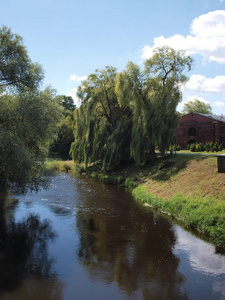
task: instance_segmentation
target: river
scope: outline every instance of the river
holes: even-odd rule
[[[130,192],[122,188],[105,184],[89,178],[72,176],[68,174],[59,174],[52,178],[52,184],[48,190],[41,190],[37,193],[30,193],[14,196],[14,201],[1,200],[0,213],[0,299],[6,300],[49,299],[59,300],[88,299],[96,300],[145,299],[225,299],[225,254],[210,243],[185,230],[177,224],[135,201]]]

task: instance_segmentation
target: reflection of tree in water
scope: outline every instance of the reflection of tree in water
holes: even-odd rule
[[[20,287],[24,279],[32,281],[45,279],[51,277],[52,279],[52,286],[47,294],[52,295],[50,294],[57,292],[59,296],[61,293],[62,285],[53,283],[56,276],[52,270],[52,265],[54,262],[53,258],[48,258],[48,241],[54,239],[55,234],[49,221],[45,220],[41,221],[38,215],[31,214],[20,222],[16,223],[13,218],[4,222],[5,217],[3,209],[0,217],[1,223],[5,225],[0,229],[0,295],[7,291],[12,291]],[[58,295],[55,299],[61,299]],[[30,286],[30,293],[32,289]]]
[[[187,299],[185,293],[181,292],[181,286],[184,281],[184,279],[178,270],[179,263],[179,259],[174,255],[172,250],[176,240],[170,223],[165,219],[150,213],[141,213],[131,210],[127,207],[119,219],[116,217],[109,217],[105,214],[101,214],[95,217],[87,212],[79,211],[77,218],[77,224],[80,234],[80,246],[78,251],[78,255],[92,278],[106,281],[109,283],[116,282],[120,289],[126,292],[128,296],[135,295],[135,292],[141,292],[143,299]]]

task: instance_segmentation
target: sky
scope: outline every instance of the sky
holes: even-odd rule
[[[29,55],[33,62],[39,62],[45,71],[44,86],[50,85],[57,90],[58,94],[73,96],[75,104],[80,105],[76,95],[77,88],[86,77],[97,69],[101,70],[108,66],[113,66],[120,71],[124,70],[128,62],[132,61],[142,67],[145,60],[151,56],[155,48],[167,45],[177,50],[181,49],[194,58],[193,70],[185,74],[190,78],[182,89],[182,101],[178,106],[178,111],[182,111],[185,102],[195,99],[203,101],[211,105],[213,113],[218,115],[225,114],[225,0],[105,0],[0,0],[0,27],[4,25],[11,28],[12,32],[22,36]]]

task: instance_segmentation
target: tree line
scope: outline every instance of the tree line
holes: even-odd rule
[[[62,111],[61,107],[57,101],[55,90],[50,87],[41,89],[44,76],[44,72],[41,65],[32,62],[24,45],[22,37],[16,34],[12,33],[11,29],[4,26],[0,30],[0,190],[6,190],[9,186],[22,192],[28,189],[36,189],[42,184],[46,184],[46,171],[44,165],[44,161],[48,152],[49,145],[54,137],[57,133],[57,125],[62,115]]]
[[[155,151],[156,147],[163,153],[175,139],[175,128],[178,121],[176,110],[177,105],[181,98],[180,85],[188,81],[183,72],[190,70],[192,65],[192,58],[179,51],[166,47],[157,49],[152,57],[144,62],[143,69],[131,62],[128,63],[125,70],[118,72],[115,67],[108,66],[102,70],[97,70],[89,76],[78,88],[78,96],[82,104],[76,108],[71,97],[57,95],[56,91],[51,87],[42,88],[44,73],[42,66],[31,61],[21,36],[14,33],[4,25],[0,30],[0,189],[4,190],[9,186],[21,191],[29,189],[36,189],[42,184],[46,183],[46,171],[44,161],[48,155],[54,157],[59,156],[64,159],[69,158],[69,151],[75,161],[84,162],[85,168],[91,163],[101,161],[105,170],[110,170],[116,165],[125,162],[136,161],[139,165],[156,160]]]
[[[182,97],[180,86],[188,80],[183,72],[191,70],[193,60],[182,51],[176,51],[169,47],[163,47],[155,50],[154,55],[149,59],[144,62],[143,70],[137,65],[132,62],[128,63],[125,70],[118,72],[114,67],[108,66],[102,70],[97,70],[88,77],[78,88],[78,96],[81,102],[80,108],[75,108],[74,115],[74,141],[71,146],[71,154],[74,160],[80,163],[84,162],[85,169],[88,164],[101,161],[104,170],[110,170],[116,165],[125,162],[134,161],[139,164],[154,161],[156,158],[155,149],[158,148],[161,153],[164,153],[175,140],[175,129],[178,119],[176,108]]]

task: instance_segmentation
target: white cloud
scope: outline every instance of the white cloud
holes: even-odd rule
[[[185,85],[183,89],[184,91],[189,92],[202,92],[221,93],[225,93],[225,76],[217,76],[213,78],[208,78],[202,75],[196,74],[194,75],[192,75],[189,80]]]
[[[222,101],[216,101],[215,104],[215,106],[219,107],[223,107],[224,106],[224,102]]]
[[[195,237],[181,228],[176,226],[177,242],[174,248],[176,253],[177,252],[183,251],[187,253],[189,260],[190,264],[195,271],[215,276],[216,275],[220,275],[224,274],[225,270],[225,258],[222,254],[217,254],[214,246],[203,241]],[[218,287],[218,292],[220,290]],[[223,291],[224,293],[224,288]]]
[[[71,74],[69,80],[80,82],[82,82],[82,81],[87,79],[87,76],[78,76],[74,74]]]
[[[168,38],[162,36],[154,38],[154,44],[152,47],[147,45],[142,49],[143,53],[142,58],[146,59],[152,56],[153,52],[155,48],[160,47],[167,45],[177,50],[180,49],[186,50],[188,54],[192,54],[196,53],[203,56],[203,64],[207,61],[216,61],[220,63],[225,63],[225,10],[216,10],[200,16],[198,18],[194,19],[190,27],[190,35],[184,36],[177,34]]]

